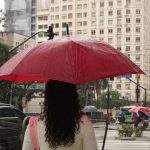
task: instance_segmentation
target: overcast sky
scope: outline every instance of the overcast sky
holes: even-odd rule
[[[0,0],[0,9],[3,9],[4,5],[4,1],[2,0]]]

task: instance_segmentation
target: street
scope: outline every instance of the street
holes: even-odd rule
[[[118,128],[114,125],[109,125],[109,129],[107,135],[105,146],[104,150],[150,150],[150,129],[147,129],[147,130],[143,132],[143,137],[134,139],[135,140],[123,140],[117,139],[118,135],[117,135],[118,133],[116,129]],[[98,125],[93,125],[94,127],[95,132],[98,145],[98,150],[101,150],[102,148],[103,142],[103,138],[105,129],[105,125],[97,124]]]

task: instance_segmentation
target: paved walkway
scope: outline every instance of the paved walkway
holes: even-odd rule
[[[103,150],[150,150],[150,129],[147,129],[147,130],[143,132],[143,137],[134,139],[135,140],[123,140],[117,139],[118,137],[117,126],[113,125],[109,125],[109,129],[107,135],[107,137],[105,145],[105,149]],[[101,125],[95,124],[97,125],[93,125],[94,127],[97,140],[98,145],[98,149],[100,150],[102,149],[103,139],[105,127],[105,125]]]

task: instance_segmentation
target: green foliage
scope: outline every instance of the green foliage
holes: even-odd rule
[[[118,108],[121,106],[122,106],[119,100],[120,94],[118,91],[110,91],[110,109],[115,108],[113,107]],[[98,108],[108,109],[107,108],[107,104],[108,96],[108,92],[103,92],[98,98]]]
[[[135,137],[142,137],[143,135],[143,130],[139,127],[135,127],[134,130]]]
[[[130,124],[124,124],[120,127],[122,128],[118,128],[118,135],[122,137],[131,137],[133,134],[135,130],[134,131],[134,126]]]

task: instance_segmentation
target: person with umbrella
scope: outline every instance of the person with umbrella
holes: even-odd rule
[[[79,102],[75,84],[72,84],[60,81],[53,80],[49,80],[46,85],[45,93],[44,110],[44,114],[37,119],[36,125],[34,124],[31,125],[29,119],[29,124],[26,130],[23,145],[23,149],[21,150],[30,150],[34,149],[35,150],[34,141],[36,139],[32,139],[32,134],[30,129],[35,125],[35,129],[36,135],[34,138],[37,137],[36,145],[36,149],[39,150],[50,150],[54,149],[61,150],[98,150],[94,130],[91,123],[86,116],[81,114],[80,109]]]

